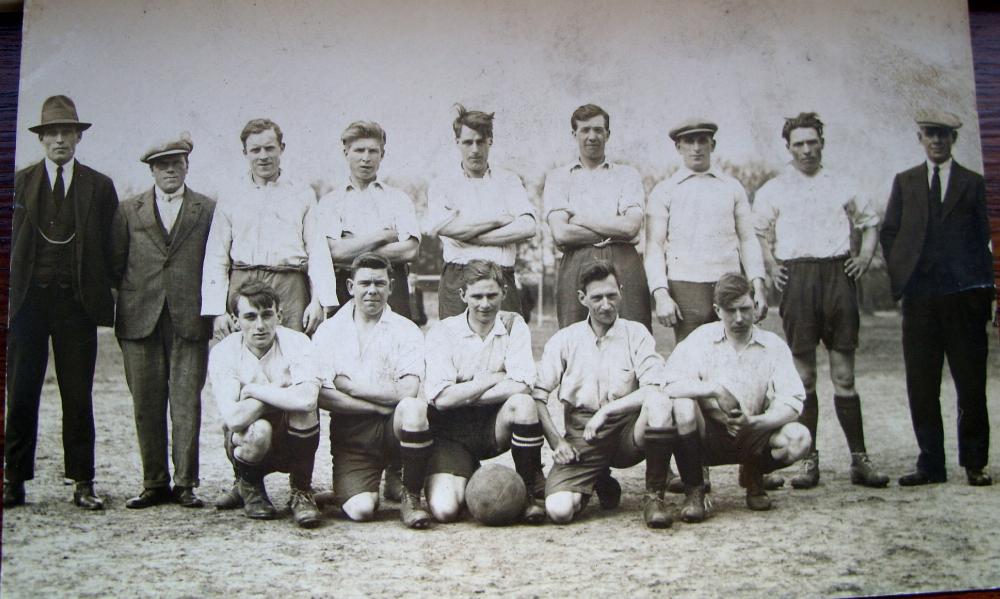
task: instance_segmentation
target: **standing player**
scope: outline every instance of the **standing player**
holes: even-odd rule
[[[319,380],[309,338],[304,334],[279,325],[282,309],[278,293],[260,280],[244,282],[235,292],[233,312],[238,320],[239,331],[228,336],[216,345],[210,353],[208,370],[216,403],[225,426],[226,451],[237,473],[236,500],[228,498],[218,507],[227,508],[243,507],[246,516],[253,519],[272,519],[278,514],[268,497],[264,483],[265,475],[272,472],[288,472],[291,491],[289,502],[294,520],[300,526],[311,529],[322,522],[313,497],[311,483],[315,455],[319,442],[319,421],[316,407]]]
[[[315,214],[316,198],[312,189],[291,179],[280,168],[284,145],[282,131],[276,123],[267,119],[253,119],[246,124],[240,136],[250,171],[240,182],[220,195],[207,243],[202,286],[202,314],[213,317],[213,328],[217,339],[234,330],[235,320],[225,309],[234,304],[235,290],[246,280],[263,280],[281,296],[283,326],[311,334],[323,319],[324,307],[336,306],[335,279],[329,251]]]
[[[455,140],[461,155],[461,169],[442,176],[433,181],[428,190],[427,228],[432,235],[440,235],[445,265],[439,283],[439,319],[462,314],[467,308],[460,295],[466,266],[473,259],[487,260],[498,264],[503,270],[506,293],[501,309],[523,314],[519,295],[516,291],[514,268],[518,243],[532,238],[536,233],[536,215],[523,184],[517,175],[502,169],[489,167],[488,159],[493,140],[493,113],[470,111],[458,104],[458,115],[453,124]]]
[[[950,112],[930,111],[917,115],[918,140],[925,150],[927,161],[895,176],[881,237],[895,300],[902,298],[902,338],[908,398],[912,422],[920,452],[915,469],[898,480],[903,487],[946,481],[944,438],[940,401],[941,374],[945,355],[957,391],[959,464],[965,468],[969,485],[987,486],[993,482],[987,471],[990,432],[986,392],[988,343],[985,327],[995,297],[985,187],[982,176],[959,165],[951,156],[962,122]]]
[[[576,108],[571,117],[572,134],[578,146],[579,156],[574,162],[549,172],[545,179],[544,200],[546,219],[551,229],[555,244],[563,254],[559,266],[556,291],[558,320],[560,329],[586,318],[587,310],[578,300],[576,286],[578,275],[583,266],[597,260],[610,261],[622,276],[623,290],[621,317],[642,323],[651,332],[651,314],[648,288],[641,258],[636,250],[642,227],[645,198],[641,177],[634,167],[607,161],[605,147],[610,135],[609,114],[593,103]]]
[[[816,113],[803,113],[786,121],[781,133],[792,156],[791,165],[757,192],[753,209],[766,267],[777,289],[782,292],[780,311],[785,334],[794,356],[795,364],[807,392],[800,420],[809,430],[812,440],[811,454],[803,461],[801,472],[792,478],[792,486],[800,489],[816,487],[819,480],[818,453],[815,446],[818,415],[816,348],[821,341],[828,350],[836,413],[851,452],[851,483],[873,487],[884,487],[890,480],[873,466],[866,452],[860,399],[855,386],[855,359],[860,321],[856,282],[869,268],[878,240],[878,217],[873,208],[851,185],[850,179],[828,171],[822,167],[823,125]],[[857,255],[851,255],[851,234],[853,227],[861,231],[861,248]]]
[[[772,506],[764,487],[764,474],[793,463],[809,452],[810,434],[804,426],[795,421],[801,410],[805,391],[794,367],[790,348],[776,335],[753,325],[755,309],[748,280],[739,273],[728,273],[719,278],[714,291],[714,307],[721,322],[704,324],[676,346],[667,363],[667,376],[671,383],[665,388],[678,406],[684,397],[696,399],[700,408],[698,417],[702,422],[702,454],[709,465],[740,464],[740,485],[746,488],[746,503],[751,510],[767,510]]]
[[[464,313],[440,321],[431,328],[426,337],[426,370],[425,393],[430,404],[429,419],[436,441],[428,470],[427,492],[430,511],[438,521],[447,522],[457,520],[465,501],[465,485],[484,459],[492,458],[510,449],[517,470],[529,492],[523,519],[530,523],[542,523],[546,513],[530,495],[541,469],[542,430],[531,392],[535,377],[529,328],[519,314],[499,311],[505,293],[502,269],[494,263],[474,259],[466,266],[460,295],[468,307]]]
[[[346,515],[354,521],[372,521],[379,504],[378,491],[383,469],[395,461],[402,463],[405,492],[401,502],[401,519],[410,528],[427,528],[431,517],[421,506],[421,493],[433,441],[427,418],[427,404],[417,397],[424,370],[423,339],[419,328],[409,320],[394,313],[386,304],[391,293],[390,264],[386,258],[373,253],[365,253],[355,258],[347,285],[353,298],[319,328],[313,340],[320,361],[324,383],[319,395],[319,406],[331,413],[330,430],[334,493]]]
[[[655,351],[655,339],[641,324],[618,317],[618,307],[622,300],[618,276],[612,264],[597,261],[580,270],[578,299],[588,308],[589,318],[559,330],[546,344],[533,394],[545,436],[552,448],[554,463],[546,483],[546,512],[555,523],[568,523],[583,509],[599,475],[610,467],[628,468],[646,459],[646,492],[643,499],[644,522],[651,528],[665,528],[673,523],[663,500],[671,449],[676,453],[681,477],[687,487],[701,492],[692,494],[692,500],[702,500],[681,516],[695,521],[704,517],[704,484],[693,411],[674,415],[670,400],[661,387],[665,380],[664,361]],[[558,387],[558,399],[563,402],[566,434],[560,438],[546,406],[549,395]],[[678,437],[675,430],[687,431]]]

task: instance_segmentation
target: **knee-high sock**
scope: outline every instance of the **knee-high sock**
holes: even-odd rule
[[[803,409],[798,421],[807,428],[812,438],[811,443],[810,452],[816,452],[816,438],[818,419],[818,400],[816,392],[807,392],[805,398],[803,405]]]
[[[234,454],[234,458],[233,462],[238,478],[252,485],[258,485],[262,483],[265,474],[259,463],[251,463],[243,460]]]
[[[512,432],[511,443],[511,452],[516,470],[525,484],[529,494],[531,494],[537,473],[541,468],[541,450],[544,439],[541,423],[523,424],[514,423],[511,428]]]
[[[674,445],[674,452],[680,477],[685,486],[697,486],[704,485],[703,463],[700,437],[697,431],[679,435]]]
[[[834,400],[837,417],[843,430],[851,453],[865,453],[866,451],[863,428],[861,405],[859,396],[855,394],[848,396],[835,395]]]
[[[400,459],[403,470],[402,476],[404,486],[409,493],[419,496],[424,484],[426,473],[427,465],[433,445],[433,436],[430,430],[414,431],[403,429],[400,433]]]
[[[319,445],[320,435],[319,422],[313,426],[306,429],[300,429],[289,426],[287,441],[294,465],[289,477],[291,488],[302,490],[310,490],[315,460],[315,455]]]
[[[661,492],[665,490],[672,448],[676,439],[676,429],[648,427],[645,429],[646,481],[646,491]]]

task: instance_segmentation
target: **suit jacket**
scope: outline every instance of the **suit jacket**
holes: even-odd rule
[[[202,268],[207,239],[215,208],[215,201],[186,187],[181,212],[174,226],[172,242],[168,247],[161,226],[157,220],[153,188],[122,203],[115,216],[113,230],[113,273],[118,292],[117,315],[115,326],[117,337],[125,339],[141,339],[153,333],[165,303],[168,308],[175,335],[192,340],[209,338],[211,323],[200,316]]]
[[[953,161],[942,208],[941,232],[948,250],[944,265],[954,276],[960,290],[993,285],[992,256],[989,249],[990,231],[985,194],[985,183],[983,177]],[[886,259],[894,299],[900,299],[918,263],[925,242],[929,213],[929,192],[927,163],[919,165],[896,175],[879,239]]]
[[[74,276],[80,299],[87,314],[97,325],[110,326],[114,319],[114,304],[111,291],[111,227],[118,200],[114,186],[110,178],[76,161],[71,186],[76,221],[73,248],[77,266]],[[9,317],[11,321],[16,317],[31,284],[40,219],[40,192],[46,183],[45,165],[43,160],[16,173],[10,271],[10,292]]]

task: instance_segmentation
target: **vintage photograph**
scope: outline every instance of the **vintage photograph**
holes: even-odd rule
[[[1000,408],[992,262],[967,6],[963,0],[623,2],[321,2],[30,0],[24,6],[10,272],[1,590],[4,596],[544,596],[599,594],[703,596],[850,596],[1000,586],[1000,490],[988,455]]]

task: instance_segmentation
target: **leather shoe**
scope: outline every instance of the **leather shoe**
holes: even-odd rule
[[[598,477],[594,486],[594,490],[597,496],[602,509],[609,510],[619,507],[622,491],[619,482],[611,476],[609,468],[602,473]]]
[[[146,488],[137,496],[126,500],[125,507],[129,509],[141,509],[172,502],[173,497],[168,487],[158,487],[154,488]]]
[[[25,503],[25,488],[23,482],[18,482],[4,481],[3,498],[3,506],[6,508],[22,505]]]
[[[899,486],[917,486],[929,484],[944,483],[947,478],[945,475],[932,475],[919,469],[904,475],[898,479]]]
[[[217,510],[230,510],[242,508],[244,505],[243,497],[239,494],[239,479],[234,480],[233,486],[214,503]]]
[[[241,479],[237,482],[237,488],[244,504],[243,507],[245,516],[252,519],[268,520],[276,518],[279,515],[267,495],[266,489],[262,480],[256,485]]]
[[[662,529],[670,527],[672,523],[672,519],[668,511],[664,500],[663,491],[653,491],[647,490],[642,500],[643,516],[644,521],[647,527],[655,529]]]
[[[972,486],[988,486],[992,485],[992,478],[983,469],[967,468],[966,471],[968,484]]]
[[[200,508],[204,506],[204,502],[196,496],[192,487],[180,486],[175,486],[173,492],[173,498],[176,503],[183,507],[190,508]]]
[[[73,496],[73,503],[82,509],[86,510],[95,511],[104,509],[104,504],[103,499],[96,495],[93,485],[93,481],[87,481],[85,482],[77,482]]]

